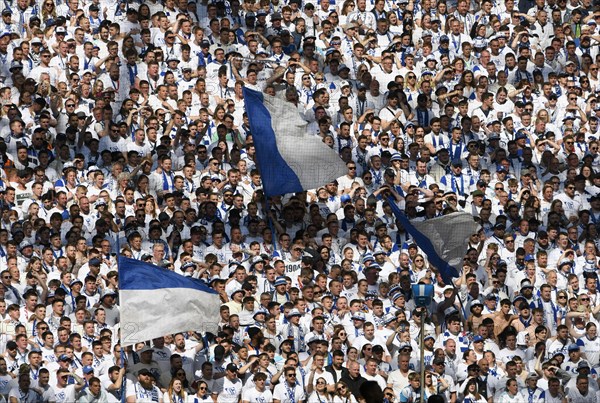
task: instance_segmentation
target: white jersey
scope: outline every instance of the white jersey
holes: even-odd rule
[[[242,391],[242,381],[238,378],[236,378],[232,381],[227,378],[223,378],[224,380],[220,389],[212,392],[214,393],[218,393],[217,401],[225,403],[237,403]]]
[[[598,367],[600,364],[600,339],[598,336],[593,340],[591,340],[585,335],[577,340],[577,345],[580,346],[581,350],[585,355],[586,359],[592,367]]]
[[[294,387],[290,387],[287,383],[283,382],[276,385],[273,394],[273,399],[278,399],[282,403],[293,403],[301,401],[306,400],[306,396],[303,389],[301,385],[296,384]]]

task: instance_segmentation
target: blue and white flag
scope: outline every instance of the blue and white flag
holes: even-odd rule
[[[302,119],[294,105],[282,99],[244,88],[243,93],[251,131],[256,152],[258,165],[262,179],[264,192],[267,197],[289,193],[294,193],[316,188],[331,182],[347,173],[347,168],[338,154],[324,143],[320,137],[308,134],[306,128],[308,123]]]
[[[169,334],[194,330],[215,329],[219,320],[220,300],[218,294],[198,280],[183,276],[169,270],[137,260],[119,256],[119,262],[121,339],[123,347],[146,341]]]
[[[458,212],[418,222],[411,222],[406,215],[402,212],[393,199],[389,198],[389,203],[396,217],[418,246],[427,256],[429,261],[439,272],[446,285],[453,285],[452,278],[460,276],[457,267],[462,269],[465,254],[470,236],[478,231],[480,226],[474,220],[472,215],[464,212]]]

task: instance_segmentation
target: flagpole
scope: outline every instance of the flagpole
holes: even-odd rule
[[[120,350],[120,368],[124,370],[123,373],[123,377],[121,387],[121,403],[126,403],[126,379],[125,359],[126,361],[125,349],[122,338],[122,323],[121,323],[120,330],[119,341],[121,349]],[[117,233],[117,237],[116,241],[117,247],[117,273],[119,273],[118,278],[119,293],[120,295],[121,289],[121,285],[120,264],[119,259],[120,261],[120,228]],[[119,301],[121,302],[123,298],[121,298],[119,294]]]
[[[467,321],[467,317],[466,310],[462,301],[459,291],[459,290],[452,282],[452,285],[456,293],[456,298],[457,296],[460,306],[462,315],[464,323],[464,327],[466,330]]]
[[[277,234],[275,230],[273,222],[272,223],[270,204],[270,198],[265,195],[266,203],[265,202],[266,210],[267,222],[271,231],[272,231],[273,252],[274,252],[278,249],[277,244]]]

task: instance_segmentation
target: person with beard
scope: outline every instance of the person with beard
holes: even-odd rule
[[[27,371],[26,373],[21,373],[18,378],[18,384],[11,389],[9,393],[9,401],[12,403],[26,403],[41,402],[42,399],[39,393],[30,387],[31,383],[30,375]]]
[[[142,401],[161,402],[163,398],[163,394],[159,388],[153,384],[154,376],[147,368],[141,368],[137,374],[137,382],[127,380],[126,389],[126,398],[128,402]]]

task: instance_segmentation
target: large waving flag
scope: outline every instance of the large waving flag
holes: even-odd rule
[[[408,218],[399,208],[393,199],[389,198],[389,203],[396,217],[418,246],[427,254],[429,262],[437,269],[446,285],[452,285],[452,278],[460,276],[457,267],[462,268],[467,245],[470,236],[478,231],[479,225],[473,220],[473,216],[464,212],[458,212],[418,222],[411,222]]]
[[[120,256],[119,261],[121,341],[123,346],[131,345],[169,334],[205,328],[214,328],[219,321],[219,313],[220,301],[218,294],[198,280],[183,276],[166,269],[133,259]]]
[[[301,119],[295,106],[283,99],[244,88],[243,93],[251,131],[256,151],[259,169],[262,177],[264,193],[267,197],[289,193],[293,193],[316,188],[330,182],[347,173],[346,166],[337,153],[330,148],[317,136],[309,135],[306,130],[307,122]]]

